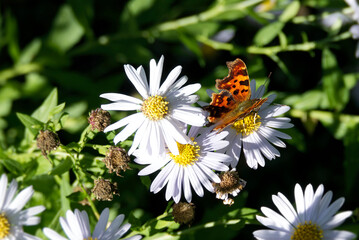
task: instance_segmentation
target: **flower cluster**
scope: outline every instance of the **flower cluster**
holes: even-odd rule
[[[37,206],[22,210],[34,193],[32,186],[27,187],[18,193],[16,197],[15,196],[18,186],[17,181],[13,179],[7,188],[8,180],[6,175],[2,173],[0,180],[0,239],[5,240],[41,240],[37,237],[24,232],[23,226],[33,226],[39,224],[41,217],[35,216],[45,210],[45,206]],[[64,231],[68,238],[65,238],[50,228],[44,228],[43,232],[50,240],[85,240],[95,239],[100,240],[116,240],[122,237],[128,231],[131,226],[130,224],[121,225],[124,219],[123,213],[114,219],[109,227],[106,226],[109,218],[109,209],[105,208],[102,212],[94,230],[92,235],[90,228],[89,217],[85,211],[80,212],[77,208],[74,212],[68,210],[65,218],[60,217],[60,223]],[[128,238],[126,240],[138,240],[142,238],[139,234]]]
[[[157,64],[153,58],[150,62],[149,82],[142,66],[136,69],[130,65],[124,66],[127,76],[140,95],[141,99],[117,93],[107,93],[99,95],[113,102],[100,106],[105,110],[127,111],[132,110],[137,112],[117,121],[103,130],[107,132],[124,127],[114,138],[115,144],[125,140],[134,134],[133,143],[128,152],[136,157],[135,162],[147,166],[138,173],[142,176],[147,175],[160,171],[151,184],[150,191],[156,193],[166,186],[166,200],[172,199],[178,204],[183,194],[188,203],[192,201],[192,188],[199,197],[204,195],[203,187],[211,192],[215,192],[213,185],[221,181],[215,171],[223,172],[229,170],[229,166],[235,168],[238,163],[242,149],[249,167],[254,169],[265,165],[265,158],[271,160],[281,155],[275,147],[286,147],[285,143],[280,138],[290,140],[290,136],[275,129],[289,128],[293,126],[286,117],[277,117],[289,110],[288,106],[271,104],[276,97],[272,94],[259,110],[253,110],[249,115],[239,118],[220,132],[210,127],[204,127],[207,114],[201,107],[191,106],[199,100],[198,96],[194,94],[202,86],[198,84],[183,85],[188,81],[186,76],[179,77],[181,70],[180,66],[175,67],[160,85],[164,60],[163,55]],[[251,99],[261,99],[264,94],[264,86],[259,87],[256,91],[256,83],[253,79],[250,84],[252,91]],[[229,195],[217,195],[226,202]]]

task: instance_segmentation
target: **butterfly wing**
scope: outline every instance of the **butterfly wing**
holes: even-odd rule
[[[241,59],[237,59],[231,62],[226,63],[229,70],[228,76],[223,79],[216,79],[216,89],[221,90],[228,91],[236,102],[242,102],[250,99],[251,93],[249,76],[247,70],[245,63]]]

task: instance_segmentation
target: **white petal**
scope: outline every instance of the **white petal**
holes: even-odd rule
[[[148,83],[147,79],[146,74],[142,66],[139,66],[136,70],[136,71],[138,75],[142,81],[144,86],[145,86],[145,89],[149,89]]]
[[[192,166],[187,166],[186,170],[188,174],[189,179],[192,186],[198,196],[203,197],[204,194],[203,189],[195,173],[192,168]]]
[[[170,72],[166,79],[161,86],[158,92],[158,94],[163,96],[164,95],[169,91],[171,86],[176,80],[180,74],[182,69],[182,67],[181,66],[177,66]]]
[[[201,168],[199,168],[197,164],[193,164],[195,165],[192,165],[192,167],[194,171],[197,175],[201,183],[208,191],[213,192],[214,192],[214,190],[213,186],[210,181],[209,181],[207,176],[202,172]]]
[[[21,210],[30,199],[32,196],[34,192],[33,188],[34,187],[30,186],[21,191],[15,198],[11,203],[8,208],[9,209],[15,213]]]
[[[135,132],[142,124],[144,120],[144,119],[143,115],[139,115],[143,117],[142,118],[130,123],[119,133],[115,136],[114,141],[115,145],[119,142],[121,142],[125,140]]]
[[[201,163],[203,162],[198,162],[197,165],[207,176],[211,181],[218,183],[221,181],[217,174],[216,175],[213,171],[203,164]]]
[[[146,87],[147,83],[140,77],[135,69],[130,65],[124,65],[124,68],[127,76],[132,83],[135,87],[136,89],[143,98],[143,99],[147,99],[149,97],[148,90]]]
[[[178,164],[175,164],[170,177],[166,188],[165,197],[168,202],[169,200],[169,199],[175,196],[178,192],[177,185],[177,181],[181,181],[183,180],[178,178],[179,168],[180,168]]]
[[[278,195],[280,196],[272,195],[272,200],[275,205],[282,215],[291,223],[295,226],[299,223],[297,220],[297,215],[291,204],[289,202],[287,198],[282,194]]]
[[[353,233],[348,231],[343,231],[334,230],[330,231],[324,231],[323,235],[323,239],[328,240],[346,240],[355,239],[356,237],[357,236]]]
[[[109,209],[107,208],[105,208],[101,213],[100,217],[97,223],[93,232],[93,238],[98,238],[105,232],[107,223],[108,222],[109,214]]]
[[[6,195],[7,191],[7,186],[8,180],[6,174],[2,174],[0,180],[0,210],[2,210],[4,205],[7,206],[3,203],[5,203],[5,201],[7,194]]]
[[[124,101],[118,101],[118,102],[106,104],[102,104],[101,107],[104,110],[110,110],[121,111],[125,111],[140,110],[141,109],[141,105],[138,105],[140,104]]]
[[[110,125],[104,129],[104,131],[105,133],[122,127],[130,123],[135,121],[142,120],[144,119],[144,115],[141,113],[136,113],[131,115],[130,115]]]
[[[189,204],[192,200],[192,193],[190,183],[189,177],[187,171],[184,171],[183,182],[183,189],[185,197],[188,203],[189,201]]]
[[[291,235],[290,233],[280,231],[270,230],[258,230],[254,232],[253,233],[254,237],[260,240],[286,240],[290,239]]]
[[[319,218],[318,221],[318,225],[322,225],[329,221],[332,216],[340,209],[344,202],[344,197],[340,198],[335,201],[325,210],[323,212]]]
[[[45,228],[44,227],[43,232],[45,235],[45,236],[51,240],[67,240],[67,239],[63,237],[59,234],[53,230],[49,228]]]
[[[352,211],[347,211],[336,214],[334,217],[333,217],[327,222],[323,225],[322,224],[322,229],[331,229],[335,228],[343,223],[346,219],[352,215]]]
[[[300,220],[300,222],[304,222],[305,216],[305,211],[306,209],[303,193],[301,186],[298,184],[296,184],[295,187],[295,199],[296,207],[298,215],[298,217]]]
[[[160,172],[153,181],[150,187],[150,191],[156,193],[160,191],[167,183],[168,181],[175,164],[173,162],[169,162]]]
[[[150,120],[144,120],[141,125],[138,129],[133,140],[131,147],[128,152],[128,155],[131,155],[139,145],[145,134],[145,133],[148,129],[148,125],[150,124]]]
[[[154,59],[151,59],[150,64],[150,79],[149,83],[150,89],[150,95],[153,96],[157,95],[158,93],[159,88],[162,74],[163,64],[164,58],[162,55],[157,65]]]
[[[124,101],[131,102],[137,104],[142,104],[143,102],[143,101],[137,98],[130,96],[122,94],[116,93],[103,93],[105,94],[101,94],[100,97],[103,98],[107,99],[111,101],[117,102],[118,101]]]
[[[265,207],[261,207],[261,210],[265,216],[271,219],[276,222],[277,222],[278,227],[280,225],[283,231],[290,232],[291,232],[293,227],[292,226],[290,222],[281,215],[269,208]]]

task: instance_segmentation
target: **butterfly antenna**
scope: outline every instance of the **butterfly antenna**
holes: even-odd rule
[[[264,84],[266,87],[267,88],[269,84],[270,78],[272,74],[272,72],[270,72],[267,77],[264,83]]]

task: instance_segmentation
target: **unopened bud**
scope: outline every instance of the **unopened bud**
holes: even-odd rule
[[[90,115],[88,118],[88,122],[91,126],[92,130],[98,129],[96,130],[100,131],[103,131],[111,122],[111,116],[109,112],[100,108],[98,108],[96,109],[91,111]]]
[[[95,185],[93,189],[92,188],[92,192],[95,196],[97,200],[102,201],[112,201],[113,199],[113,195],[119,195],[116,181],[113,185],[109,180],[103,179],[99,179],[94,181]]]
[[[37,145],[38,147],[41,151],[44,156],[45,156],[53,150],[54,150],[60,145],[60,141],[57,134],[51,131],[47,130],[43,131],[41,129],[36,139],[37,141]]]
[[[176,223],[185,224],[190,224],[193,222],[195,215],[195,205],[192,203],[180,202],[175,204],[172,206],[173,212],[172,210],[172,215]]]
[[[127,153],[123,148],[111,146],[106,154],[106,156],[103,160],[110,173],[114,172],[118,175],[116,176],[121,176],[119,171],[125,171],[130,168],[129,166],[130,158]]]

